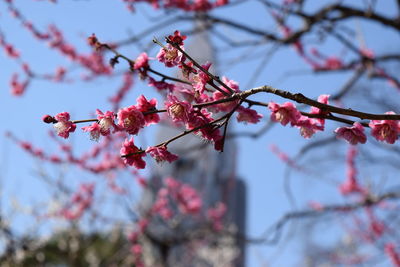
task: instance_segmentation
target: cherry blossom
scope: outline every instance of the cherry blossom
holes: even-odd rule
[[[144,69],[149,67],[148,61],[149,59],[147,53],[144,52],[140,54],[135,61],[134,66],[133,64],[133,69],[137,70],[138,69]]]
[[[352,145],[356,145],[358,143],[365,144],[367,139],[364,133],[364,128],[359,122],[355,122],[352,127],[340,127],[335,130],[335,131],[337,138],[341,138],[344,139]]]
[[[179,101],[177,97],[173,95],[168,95],[167,100],[165,103],[165,107],[167,110],[168,114],[172,119],[174,123],[179,123],[181,122],[186,123],[188,122],[191,115],[192,109],[192,107],[188,102],[184,101]]]
[[[188,37],[184,35],[181,35],[180,31],[178,30],[177,29],[174,33],[174,35],[169,35],[168,38],[170,41],[180,46],[184,45],[184,42],[183,41]]]
[[[69,133],[74,132],[77,126],[70,121],[70,116],[68,112],[63,112],[54,116],[54,117],[57,122],[53,125],[56,131],[58,136],[65,138],[67,138],[69,137]]]
[[[143,113],[138,110],[136,106],[133,105],[128,107],[120,109],[118,112],[117,116],[118,120],[118,124],[119,126],[130,134],[134,135],[138,134],[139,130],[144,127],[146,122]]]
[[[390,144],[394,144],[398,137],[400,130],[399,122],[394,120],[372,120],[369,124],[369,125],[371,129],[371,133],[376,139],[380,141],[384,141]],[[384,114],[396,114],[393,112],[387,112]]]
[[[322,95],[320,95],[317,100],[321,103],[324,104],[329,104],[328,98],[329,100],[330,95],[324,94]],[[316,114],[325,115],[328,113],[326,112],[325,112],[316,107],[311,107],[311,111],[309,112],[312,114]],[[313,120],[316,120],[320,125],[324,126],[325,122],[325,119],[320,118],[316,118]]]
[[[139,111],[143,113],[147,112],[156,111],[157,100],[154,98],[149,101],[145,98],[146,97],[142,95],[137,98],[137,104],[136,106]],[[154,114],[148,114],[144,115],[145,122],[146,126],[158,123],[160,120],[160,116],[156,113],[152,113]]]
[[[241,106],[236,110],[238,112],[237,119],[238,122],[252,123],[254,124],[258,123],[263,116],[255,111],[255,110],[249,108],[245,108]]]
[[[100,137],[101,127],[97,122],[94,122],[92,125],[88,126],[82,127],[83,131],[91,133],[90,134],[90,139],[96,141],[98,141],[99,137]]]
[[[160,49],[159,53],[157,54],[157,58],[160,62],[164,63],[166,67],[172,67],[180,65],[185,59],[185,58],[182,53],[170,44],[166,44],[168,45]]]
[[[115,117],[114,112],[110,111],[106,111],[104,114],[101,110],[97,109],[96,111],[97,117],[98,122],[99,120],[100,131],[101,135],[106,136],[110,134],[112,128],[115,129],[116,127],[114,120]]]
[[[292,126],[296,125],[301,116],[301,114],[291,102],[287,102],[281,105],[275,103],[271,101],[271,102],[268,103],[268,108],[272,111],[271,116],[271,120],[276,122],[280,122],[283,126],[286,126],[289,122]]]
[[[201,70],[199,70],[197,74],[193,76],[192,80],[193,86],[196,92],[200,94],[204,92],[206,85],[211,79],[211,77],[209,77],[209,75]],[[208,71],[211,66],[211,63],[209,62],[205,63],[207,64],[202,65],[202,68]]]
[[[238,100],[234,100],[230,101],[217,104],[212,106],[213,110],[224,112],[228,112],[235,108],[238,103]],[[222,82],[226,84],[229,87],[235,92],[240,92],[238,83],[223,76],[222,78]],[[216,91],[213,93],[212,100],[216,101],[219,100],[226,98],[226,95],[221,92],[222,91],[227,92],[225,93],[230,93],[225,87],[221,86],[219,87],[221,91]]]
[[[123,158],[124,163],[137,168],[138,169],[144,169],[146,165],[146,163],[142,158],[146,155],[144,152],[140,151],[138,147],[135,146],[133,137],[130,139],[125,139],[125,140],[121,149],[120,148],[120,153]]]
[[[177,198],[178,202],[178,206],[181,212],[185,214],[194,214],[198,213],[201,209],[202,205],[202,201],[199,195],[195,189],[188,185],[184,184],[185,185],[182,185],[178,193]]]
[[[158,147],[150,147],[146,149],[146,153],[150,154],[151,158],[152,157],[158,162],[168,161],[170,163],[178,159],[178,156],[169,152],[165,146],[162,146]]]
[[[316,120],[303,116],[301,116],[296,123],[296,125],[295,126],[299,128],[301,136],[302,136],[307,139],[313,136],[314,133],[318,131],[323,131],[324,129],[324,127],[318,124]]]

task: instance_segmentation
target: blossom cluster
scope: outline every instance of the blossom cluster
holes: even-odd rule
[[[271,121],[278,122],[285,126],[289,124],[296,127],[300,129],[301,135],[305,138],[309,138],[314,135],[317,131],[324,131],[324,119],[318,119],[310,118],[301,114],[297,109],[293,103],[287,102],[281,105],[273,102],[268,103],[268,107],[271,111]],[[328,95],[321,95],[318,99],[318,101],[324,104],[328,104]],[[321,110],[317,108],[312,108],[310,114],[324,114]]]
[[[120,148],[120,156],[125,164],[141,169],[145,168],[146,164],[144,158],[147,154],[152,157],[158,162],[173,162],[179,157],[167,150],[167,145],[173,140],[143,149],[137,146],[132,135],[138,135],[143,128],[161,121],[159,113],[165,112],[170,120],[175,124],[186,129],[182,136],[191,133],[197,134],[202,138],[213,143],[216,150],[222,151],[225,136],[221,131],[221,127],[226,124],[232,115],[236,112],[238,122],[250,123],[254,124],[260,122],[262,115],[252,108],[243,106],[243,99],[237,96],[243,93],[239,88],[238,83],[225,77],[219,78],[214,77],[210,72],[211,62],[201,65],[194,61],[188,59],[184,50],[184,42],[187,36],[181,35],[180,31],[175,31],[173,35],[168,36],[166,46],[162,46],[157,54],[156,59],[167,67],[178,67],[185,79],[181,83],[173,84],[168,84],[164,81],[157,81],[148,74],[151,69],[149,56],[145,53],[141,53],[135,60],[128,60],[131,72],[139,72],[143,79],[148,79],[150,85],[158,89],[167,91],[163,109],[157,108],[157,99],[148,100],[142,95],[137,98],[136,104],[119,108],[117,112],[108,111],[104,113],[100,109],[96,111],[97,119],[80,121],[70,121],[70,116],[68,112],[63,112],[53,116],[47,115],[42,119],[48,123],[53,123],[58,135],[66,139],[76,128],[76,122],[93,121],[91,125],[83,127],[83,131],[88,132],[92,140],[98,141],[100,137],[120,133],[127,135]],[[299,129],[301,135],[305,138],[311,138],[316,132],[325,130],[325,119],[330,115],[328,111],[312,106],[309,113],[300,112],[291,101],[280,105],[271,101],[267,105],[271,112],[271,120],[280,123],[284,126],[290,125]],[[371,120],[368,125],[356,121],[351,127],[340,127],[335,130],[337,137],[344,139],[353,145],[367,142],[364,127],[369,125],[372,135],[378,140],[392,144],[397,140],[400,129],[398,121],[392,120]],[[112,101],[119,103],[132,85],[131,74],[126,73],[124,85]],[[94,34],[87,39],[89,44],[99,50],[108,46],[99,42]],[[322,95],[318,98],[319,106],[329,105],[329,95]],[[386,114],[394,114],[392,111]]]
[[[280,123],[284,126],[289,124],[300,129],[301,135],[305,138],[309,138],[318,131],[323,131],[324,129],[325,120],[323,117],[319,118],[314,118],[304,115],[297,109],[293,103],[287,102],[281,105],[271,102],[267,105],[271,111],[271,120]],[[400,123],[395,120],[371,120],[367,125],[371,130],[371,135],[379,141],[383,141],[393,145],[397,139],[400,132]],[[364,125],[359,122],[354,122],[353,126],[345,127],[340,127],[335,130],[337,138],[345,139],[350,144],[355,145],[359,143],[364,144],[367,140],[365,133]],[[327,113],[313,106],[309,114],[316,115],[326,115]],[[318,99],[319,102],[323,104],[328,104],[329,95],[321,95]],[[384,114],[394,115],[394,112],[387,112]]]

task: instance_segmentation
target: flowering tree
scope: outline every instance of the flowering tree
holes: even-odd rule
[[[34,84],[42,79],[54,86],[97,86],[99,81],[108,81],[111,86],[115,80],[122,79],[123,83],[105,102],[94,93],[85,102],[94,102],[94,108],[85,112],[68,112],[69,106],[64,100],[58,104],[59,111],[42,117],[42,121],[54,128],[49,138],[59,145],[61,152],[51,153],[11,132],[7,133],[8,137],[40,161],[59,166],[75,166],[84,172],[105,177],[107,188],[101,190],[130,200],[128,211],[132,218],[123,220],[126,229],[130,229],[126,242],[130,244],[132,263],[138,266],[149,265],[142,242],[143,238],[155,239],[149,234],[148,225],[155,218],[170,227],[183,218],[190,218],[199,223],[198,229],[159,244],[164,252],[174,243],[179,244],[195,240],[203,240],[204,236],[221,234],[250,243],[263,244],[282,244],[281,234],[307,226],[310,235],[300,239],[305,249],[304,253],[311,261],[311,267],[320,262],[361,265],[382,262],[400,266],[400,245],[396,229],[399,193],[394,172],[389,172],[389,180],[384,188],[378,187],[382,171],[397,170],[398,148],[396,142],[400,131],[397,98],[400,82],[396,71],[400,57],[397,48],[386,47],[385,39],[396,43],[400,29],[400,2],[382,4],[372,0],[359,3],[332,1],[317,4],[310,1],[136,1],[122,0],[133,16],[153,11],[160,19],[153,19],[136,34],[129,34],[128,38],[107,36],[93,31],[85,34],[85,47],[81,49],[68,40],[66,31],[55,24],[46,26],[36,22],[18,1],[4,0],[3,7],[31,38],[57,52],[63,65],[46,74],[35,67],[38,58],[29,60],[24,57],[25,44],[12,41],[8,27],[0,27],[0,44],[13,66],[10,82],[12,96],[30,98],[29,94],[41,94],[42,106],[51,101]],[[273,128],[282,136],[297,129],[304,140],[296,143],[299,153],[293,157],[281,150],[285,143],[281,138],[272,143],[271,151],[287,166],[285,192],[293,208],[261,235],[251,236],[224,228],[226,203],[217,202],[203,210],[204,200],[195,187],[172,177],[165,177],[157,188],[153,205],[144,211],[133,209],[133,184],[122,185],[122,171],[134,177],[140,187],[147,189],[153,185],[141,170],[148,166],[150,157],[157,163],[169,164],[178,160],[181,155],[170,149],[171,144],[189,135],[195,135],[223,154],[230,138],[255,137],[257,143],[263,142]],[[64,196],[56,199],[60,206],[50,211],[37,210],[34,215],[42,220],[60,219],[76,224],[90,217],[97,222],[115,224],[109,211],[100,211],[98,187],[95,182],[82,182],[73,186],[65,181],[50,182]],[[336,194],[335,201],[327,200],[318,194],[303,199],[302,208],[294,199],[290,180],[291,170],[304,179],[313,177],[331,184],[330,194]],[[214,62],[201,62],[193,57],[186,47],[192,36],[206,31],[215,44],[221,76],[212,68]],[[141,140],[147,130],[159,124],[181,128],[180,133],[159,143],[144,144]],[[16,259],[11,252],[25,244],[12,235],[12,229],[0,223],[7,236],[10,262]],[[346,241],[338,240],[330,241],[318,231],[321,223],[328,224],[337,228],[330,233],[347,237]],[[68,140],[87,131],[93,143],[84,149],[72,145]],[[283,75],[287,79],[295,80],[292,84],[283,82],[281,89],[271,83],[270,73]],[[344,162],[347,174],[333,180],[325,177],[339,173],[338,162]],[[299,73],[308,76],[306,81],[292,73],[293,66],[305,69]],[[167,253],[161,253],[158,264],[162,265],[169,261]],[[240,14],[244,9],[254,16],[248,21]],[[264,172],[262,159],[253,159],[260,170]],[[278,68],[276,73],[268,69],[268,60]],[[228,127],[236,121],[243,133]],[[50,10],[64,4],[45,3]],[[384,44],[367,42],[379,36]],[[71,100],[80,94],[70,89]],[[332,172],[322,172],[328,162]],[[239,71],[229,70],[232,65],[238,65]],[[239,85],[238,80],[248,81],[248,85]],[[134,102],[131,90],[138,96]],[[297,134],[286,137],[293,140]]]

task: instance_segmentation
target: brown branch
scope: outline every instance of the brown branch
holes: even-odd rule
[[[369,207],[381,203],[382,201],[400,199],[400,193],[389,192],[379,196],[373,196],[371,195],[367,197],[362,201],[353,204],[337,205],[328,205],[323,207],[319,210],[311,209],[300,211],[290,212],[286,214],[272,226],[263,234],[261,238],[248,239],[247,241],[252,243],[269,244],[275,244],[279,239],[282,233],[284,226],[289,222],[296,219],[303,219],[313,217],[317,217],[327,215],[328,213],[339,212],[348,212],[356,210],[365,207]]]

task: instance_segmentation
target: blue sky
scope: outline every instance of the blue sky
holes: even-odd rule
[[[43,184],[37,180],[37,171],[43,168],[49,173],[56,175],[64,171],[73,184],[85,179],[96,179],[89,175],[78,172],[80,176],[79,180],[74,177],[75,171],[66,167],[62,170],[37,162],[3,136],[3,132],[10,131],[17,136],[49,151],[56,151],[56,146],[48,140],[48,125],[43,124],[40,119],[45,114],[55,114],[62,111],[68,111],[76,118],[86,118],[97,108],[104,110],[109,106],[107,99],[120,84],[120,79],[101,78],[93,82],[78,82],[62,84],[34,80],[25,94],[21,97],[12,97],[9,92],[9,80],[13,72],[20,71],[17,64],[0,52],[0,97],[1,101],[0,112],[5,119],[0,125],[0,180],[2,187],[2,207],[10,210],[10,197],[18,199],[24,205],[30,203],[40,203],[49,192]],[[275,144],[292,157],[306,142],[299,134],[297,129],[284,128],[277,124],[266,134],[255,140],[246,138],[238,138],[238,175],[246,181],[248,188],[248,234],[255,237],[259,235],[291,208],[284,190],[285,165],[269,150],[270,145]],[[81,51],[90,51],[85,42],[88,35],[95,33],[103,41],[113,41],[123,39],[131,34],[140,32],[163,14],[140,4],[135,15],[128,13],[121,1],[68,1],[52,4],[45,1],[15,1],[17,6],[40,29],[45,29],[48,24],[55,24],[64,31],[65,37]],[[331,93],[346,80],[348,76],[340,74],[313,76],[302,60],[295,56],[295,51],[288,47],[279,50],[265,65],[255,81],[250,84],[249,80],[260,59],[268,50],[264,48],[250,52],[256,54],[256,60],[224,64],[227,58],[233,58],[241,53],[247,54],[245,50],[228,52],[219,58],[222,74],[238,82],[242,86],[254,86],[267,84],[294,92],[300,91],[307,96],[315,98],[322,93]],[[313,168],[313,164],[305,165],[310,172],[292,176],[291,187],[295,195],[298,208],[304,207],[309,200],[317,200],[323,203],[332,203],[342,200],[335,187],[345,176],[344,162],[337,160],[333,164],[327,165],[328,171]],[[0,3],[0,30],[5,33],[7,41],[14,44],[20,51],[23,59],[31,63],[31,68],[40,73],[52,73],[57,66],[61,65],[75,68],[71,63],[32,38],[28,32],[22,29],[20,24],[9,16],[5,10],[5,4]],[[369,34],[364,36],[367,46],[377,51],[384,49],[393,50],[399,46],[399,39],[387,33],[381,33],[381,28],[356,21],[350,21],[349,26],[362,31],[368,29]],[[259,26],[276,30],[274,23],[264,15],[265,11],[255,1],[243,7],[217,11],[223,16],[231,16]],[[248,266],[260,266],[260,260],[270,261],[282,247],[248,246]],[[156,93],[139,82],[125,102],[127,104],[141,94],[157,97]],[[83,148],[92,145],[87,135],[78,131],[69,141]],[[121,48],[122,53],[134,58],[141,52],[139,48],[133,45]],[[179,27],[174,25],[153,33],[159,39]],[[280,266],[292,263],[295,258],[289,259],[282,255],[277,262],[272,262],[272,266]],[[341,50],[331,41],[324,48],[324,52],[335,54]],[[329,152],[332,157],[345,153],[346,144],[340,143],[336,151]],[[328,122],[326,133],[322,133],[319,137],[328,136],[338,125]],[[241,125],[235,125],[236,130],[256,131],[260,126],[245,127]],[[276,97],[262,96],[255,99],[266,101],[272,100],[284,102]],[[153,34],[149,34],[140,42],[144,45],[151,43]],[[151,144],[153,130],[140,140]],[[291,244],[289,249],[279,253],[285,255],[298,249]],[[385,11],[391,8],[392,1],[387,1],[381,6]],[[225,33],[235,38],[243,38],[228,29]],[[25,228],[25,223],[30,220],[20,216],[21,228]],[[72,71],[71,78],[79,76],[80,70]],[[268,110],[257,109],[267,118],[269,114]],[[287,75],[292,71],[304,73],[300,75]],[[152,49],[150,56],[155,56],[156,49]],[[189,25],[183,25],[181,29],[189,29]]]

